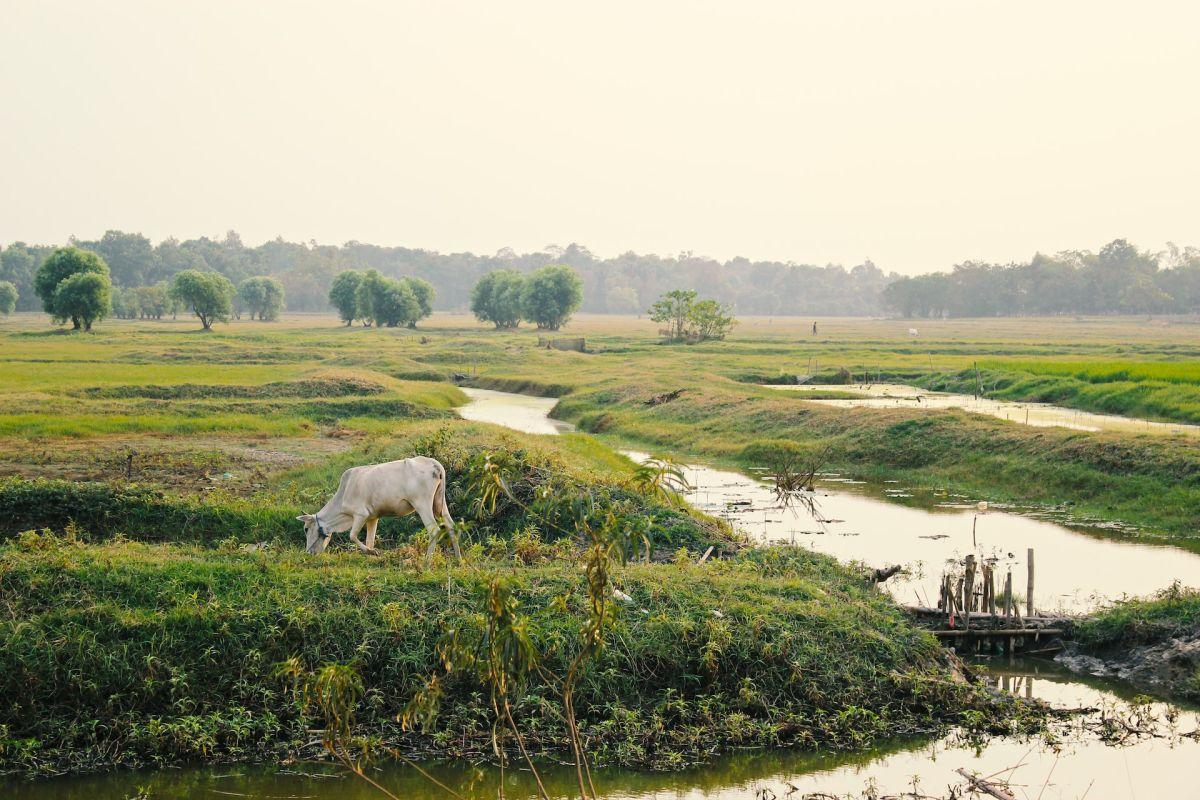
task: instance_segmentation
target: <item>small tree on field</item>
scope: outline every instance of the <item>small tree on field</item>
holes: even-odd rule
[[[189,308],[200,319],[204,330],[210,330],[213,322],[228,322],[232,313],[232,300],[234,293],[234,288],[230,281],[219,273],[189,269],[176,274],[169,295],[184,308]]]
[[[115,317],[122,319],[137,319],[140,314],[140,303],[137,291],[133,288],[115,288],[112,293],[112,312]]]
[[[698,301],[692,308],[691,319],[701,339],[724,339],[730,330],[736,323],[727,306],[718,303],[714,300],[709,299]]]
[[[476,283],[471,292],[471,310],[479,321],[492,322],[497,329],[515,328],[519,326],[522,316],[522,294],[526,279],[518,270],[502,269],[487,273]]]
[[[669,341],[685,341],[692,338],[707,339],[723,339],[736,322],[729,312],[729,308],[712,300],[697,300],[697,291],[680,289],[665,293],[648,311],[653,321],[669,324],[664,333]]]
[[[523,317],[541,329],[556,331],[566,323],[582,303],[582,283],[578,275],[566,265],[549,265],[533,272],[525,281],[521,296]]]
[[[697,292],[690,290],[674,290],[664,294],[651,307],[648,312],[653,321],[661,323],[668,323],[667,338],[673,341],[683,340],[686,336],[692,311],[697,297]]]
[[[418,304],[419,316],[408,321],[408,327],[415,328],[418,320],[423,319],[431,315],[433,311],[432,305],[436,295],[435,287],[426,280],[416,277],[404,277],[403,282],[413,294]]]
[[[18,292],[14,284],[8,281],[0,281],[0,314],[7,315],[11,314],[15,309],[18,298]]]
[[[349,327],[357,317],[357,290],[363,279],[362,273],[352,270],[347,270],[340,273],[334,278],[329,294],[329,303],[337,310],[339,317]]]
[[[107,274],[85,272],[72,275],[61,282],[56,289],[53,300],[56,315],[64,319],[69,318],[81,325],[85,331],[90,331],[94,322],[104,318],[110,314],[112,309],[112,286]]]
[[[77,274],[92,274],[101,275],[107,281],[109,277],[108,266],[101,257],[92,252],[73,247],[59,248],[47,258],[38,269],[34,277],[34,290],[42,301],[44,310],[57,321],[71,320],[75,330],[83,327],[83,319],[57,309],[55,300],[58,287],[65,280]],[[73,291],[70,297],[77,297]]]
[[[237,296],[245,310],[249,313],[252,320],[256,318],[262,321],[272,321],[277,319],[284,306],[284,288],[278,280],[265,276],[255,276],[242,281],[237,288]]]

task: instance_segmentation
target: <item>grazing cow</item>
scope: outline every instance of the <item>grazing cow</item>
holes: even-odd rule
[[[918,329],[914,328],[909,328],[908,331],[908,335],[914,337],[919,335]]]
[[[296,518],[304,523],[308,554],[319,554],[326,549],[334,533],[349,530],[351,540],[362,552],[373,553],[378,520],[382,516],[405,516],[416,511],[430,535],[428,554],[432,554],[440,538],[442,524],[448,530],[457,557],[461,557],[446,499],[446,473],[443,465],[433,458],[419,456],[411,458],[373,465],[354,467],[343,472],[336,494],[315,514],[305,514]],[[359,540],[358,533],[365,523],[367,539],[365,545]]]

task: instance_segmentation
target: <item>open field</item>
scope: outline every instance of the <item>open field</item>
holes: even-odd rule
[[[1140,320],[1012,320],[925,323],[916,339],[897,321],[821,319],[814,337],[808,320],[746,319],[728,341],[665,347],[647,319],[582,316],[563,334],[587,336],[587,354],[538,348],[536,331],[494,332],[462,316],[437,314],[416,330],[347,328],[324,315],[289,315],[278,323],[235,323],[201,335],[193,322],[106,322],[89,335],[59,333],[40,316],[18,315],[0,322],[0,589],[0,749],[3,771],[87,770],[115,764],[277,758],[297,752],[315,721],[274,674],[274,664],[294,657],[313,670],[328,662],[354,662],[371,685],[359,722],[414,753],[477,754],[485,747],[486,705],[468,685],[452,686],[439,732],[417,735],[389,723],[436,662],[437,630],[467,616],[490,574],[508,575],[550,661],[559,667],[581,618],[579,538],[547,524],[546,498],[577,495],[617,510],[623,525],[648,524],[654,563],[622,566],[613,579],[645,612],[619,613],[614,641],[579,692],[593,756],[614,763],[675,767],[728,747],[792,742],[851,748],[878,738],[961,721],[1004,726],[1013,713],[962,687],[929,636],[915,630],[855,568],[800,551],[744,551],[725,525],[647,493],[612,445],[623,443],[744,466],[768,464],[785,453],[852,474],[925,486],[966,487],[990,497],[1073,505],[1081,514],[1129,521],[1186,545],[1200,515],[1200,446],[1179,438],[1034,429],[966,414],[831,409],[754,385],[765,376],[838,368],[950,375],[978,361],[1022,370],[1069,361],[1108,376],[1124,370],[1122,381],[1194,389],[1183,363],[1200,349],[1194,320],[1148,327]],[[421,568],[422,532],[412,519],[379,526],[385,555],[373,560],[348,551],[305,557],[297,515],[320,507],[345,467],[419,454],[434,455],[449,468],[451,510],[465,525],[466,564]],[[546,440],[456,419],[452,409],[466,399],[450,379],[457,372],[473,385],[563,397],[556,413],[585,432]],[[548,750],[561,741],[561,719],[546,711],[544,686],[520,700]],[[509,459],[511,496],[487,510],[478,477],[500,453]],[[703,568],[691,565],[712,544],[721,558]],[[678,399],[648,407],[651,396],[677,389]]]

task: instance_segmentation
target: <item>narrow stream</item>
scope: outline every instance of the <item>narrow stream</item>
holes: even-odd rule
[[[1042,403],[1018,402],[981,398],[970,395],[929,391],[901,384],[843,385],[800,384],[796,385],[763,385],[767,388],[797,393],[846,392],[863,396],[852,398],[803,398],[808,402],[843,408],[903,408],[921,410],[956,408],[1036,427],[1061,427],[1085,431],[1118,431],[1173,435],[1200,436],[1200,425],[1158,422],[1130,417],[1089,412]]]
[[[1035,549],[1035,604],[1040,611],[1086,611],[1109,599],[1148,594],[1176,581],[1200,587],[1200,555],[1181,548],[1120,537],[1100,526],[1064,525],[1046,510],[1021,513],[992,506],[981,513],[976,497],[910,490],[895,484],[868,486],[833,475],[824,475],[815,495],[816,517],[803,509],[780,507],[770,487],[761,479],[737,472],[692,464],[686,470],[691,489],[684,494],[696,508],[726,519],[756,541],[797,543],[846,561],[859,561],[872,567],[903,564],[910,574],[891,579],[887,585],[901,603],[936,605],[938,581],[945,563],[976,551],[997,558],[997,576],[1011,568],[1015,594],[1025,597],[1028,548]],[[557,400],[468,388],[472,401],[459,412],[465,417],[535,433],[556,434],[571,426],[547,418]],[[626,452],[634,460],[646,460],[648,453]]]

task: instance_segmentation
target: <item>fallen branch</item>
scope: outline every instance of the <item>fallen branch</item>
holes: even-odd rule
[[[963,768],[959,768],[955,771],[968,781],[969,786],[972,790],[982,792],[999,800],[1017,800],[1017,798],[1004,786],[997,782],[989,781],[971,774]]]

